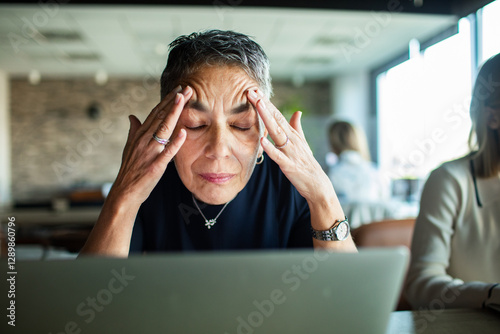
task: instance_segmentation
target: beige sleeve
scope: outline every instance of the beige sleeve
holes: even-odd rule
[[[415,226],[411,250],[412,258],[406,283],[405,290],[406,297],[414,309],[424,308],[429,309],[456,308],[482,308],[488,297],[488,293],[493,283],[477,282],[469,282],[465,283],[457,277],[452,277],[446,273],[449,265],[451,242],[451,238],[454,232],[453,228],[462,192],[467,190],[462,189],[458,180],[445,168],[441,167],[431,173],[423,189],[419,214]]]

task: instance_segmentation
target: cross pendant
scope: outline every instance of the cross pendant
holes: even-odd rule
[[[216,222],[216,220],[214,219],[209,219],[211,220],[206,220],[205,225],[209,230]]]

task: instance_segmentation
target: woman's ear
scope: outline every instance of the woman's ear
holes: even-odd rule
[[[486,110],[487,116],[486,114],[487,120],[487,125],[490,129],[494,130],[498,130],[500,127],[500,110],[487,107]]]

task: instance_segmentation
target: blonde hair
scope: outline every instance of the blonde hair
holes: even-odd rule
[[[330,125],[329,130],[329,136],[330,144],[332,149],[335,154],[340,155],[343,151],[350,150],[359,152],[364,159],[370,161],[370,156],[368,148],[368,144],[364,132],[352,124],[348,122],[344,121],[336,121]]]
[[[488,178],[498,175],[500,171],[500,151],[499,134],[498,129],[493,129],[488,126],[488,114],[485,108],[495,103],[500,101],[500,54],[492,57],[483,64],[476,79],[471,100],[470,113],[472,122],[472,126],[469,138],[469,145],[471,152],[471,156],[475,165],[475,172],[478,177]]]

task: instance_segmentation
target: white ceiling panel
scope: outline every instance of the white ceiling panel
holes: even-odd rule
[[[273,77],[290,78],[297,74],[309,79],[327,78],[338,74],[372,68],[404,51],[412,38],[424,40],[456,23],[457,18],[452,16],[404,14],[382,14],[373,12],[297,9],[218,6],[61,6],[50,15],[36,5],[16,6],[0,5],[0,68],[14,76],[26,76],[31,69],[37,69],[45,76],[93,76],[97,70],[106,70],[110,76],[143,76],[151,72],[151,68],[160,69],[165,65],[167,46],[177,36],[207,29],[231,29],[251,35],[261,44],[270,58]],[[364,47],[358,47],[360,35],[371,29],[376,32]],[[52,33],[52,39],[46,40],[42,37],[32,38],[31,27],[36,27],[42,33]],[[13,48],[10,37],[13,33],[20,39]],[[356,47],[357,52],[345,55],[348,47]],[[80,38],[57,39],[58,35]]]

